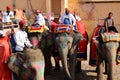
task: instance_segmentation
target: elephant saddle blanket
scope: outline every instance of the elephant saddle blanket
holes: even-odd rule
[[[7,63],[6,62],[7,59],[10,54],[10,50],[9,41],[10,38],[7,36],[0,38],[0,80],[12,80],[12,74],[11,76],[12,72],[8,67]]]
[[[35,32],[42,33],[44,30],[44,26],[36,25],[34,26],[29,26],[28,29],[28,33],[37,33]]]
[[[85,40],[80,40],[79,44],[78,42],[77,51],[77,60],[79,61],[83,60],[87,60],[87,41]],[[88,33],[86,33],[82,34],[83,37],[86,38],[87,34]]]
[[[57,24],[59,25],[56,25],[54,32],[55,33],[60,33],[65,32],[69,33],[69,34],[73,32],[73,26],[69,25],[61,24]]]
[[[99,26],[95,27],[95,29],[93,31],[90,43],[90,59],[89,57],[90,61],[89,59],[89,65],[94,66],[96,66],[97,62],[97,47],[93,39],[93,37],[100,35],[99,34],[99,32],[101,28],[101,26],[97,25]]]
[[[85,24],[81,21],[76,20],[76,27],[78,31],[82,34],[84,34],[86,32],[86,28]]]
[[[120,33],[104,33],[102,34],[101,35],[103,43],[104,42],[116,41],[120,41]]]

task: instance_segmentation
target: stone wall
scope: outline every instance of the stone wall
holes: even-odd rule
[[[116,25],[119,31],[120,31],[120,17],[119,19],[120,13],[120,7],[119,9],[120,5],[120,2],[116,2],[112,3],[113,2],[107,3],[109,2],[105,3],[80,3],[79,0],[69,0],[69,4],[68,4],[69,6],[68,7],[71,11],[71,12],[75,11],[79,12],[79,14],[82,19],[82,20],[85,24],[87,28],[87,30],[90,36],[91,36],[92,33],[94,28],[97,26],[98,20],[98,19],[102,19],[106,17],[107,17],[107,16],[109,12],[113,12],[113,16],[115,21],[115,25]]]
[[[30,4],[26,1],[30,1],[28,0],[1,0],[0,5],[0,10],[5,10],[6,8],[6,6],[11,6],[13,9],[12,5],[13,7],[13,3],[15,3],[16,4],[16,8],[19,9],[25,9],[25,11],[28,7],[28,5],[30,9]],[[32,4],[33,9],[39,9],[42,11],[40,12],[45,12],[46,10],[46,0],[30,0]],[[13,1],[14,1],[15,2],[13,2]]]

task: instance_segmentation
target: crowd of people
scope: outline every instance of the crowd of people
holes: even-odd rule
[[[1,23],[8,25],[10,24],[17,23],[19,25],[19,29],[15,32],[14,33],[14,29],[10,29],[13,30],[13,35],[11,32],[11,37],[12,41],[11,39],[10,41],[12,45],[12,51],[13,53],[18,52],[22,52],[24,49],[25,48],[27,47],[28,48],[32,47],[32,45],[29,40],[28,37],[27,32],[25,31],[27,24],[28,21],[26,17],[24,12],[26,11],[22,10],[24,11],[16,9],[13,11],[12,11],[10,6],[7,6],[6,9],[6,11],[2,12],[1,10],[0,13],[0,19]],[[68,8],[65,8],[65,13],[62,14],[59,19],[59,23],[61,24],[65,24],[72,25],[73,29],[74,30],[78,30],[77,26],[76,25],[76,21],[81,21],[81,19],[78,14],[79,13],[74,12],[74,14],[72,14]],[[114,19],[112,18],[113,14],[111,11],[108,15],[108,16],[105,20],[103,26],[104,27],[100,29],[104,29],[100,31],[103,32],[108,32],[112,30],[116,32],[118,32],[114,26]],[[34,11],[35,16],[34,21],[32,24],[33,25],[40,25],[45,26],[45,21],[44,17],[40,11],[40,9],[39,11],[38,9]],[[4,34],[3,33],[1,29],[0,31],[0,35]],[[0,80],[1,80],[1,76],[0,75]],[[47,30],[49,30],[48,27]],[[1,25],[0,27],[2,27]],[[5,80],[4,78],[3,80]]]

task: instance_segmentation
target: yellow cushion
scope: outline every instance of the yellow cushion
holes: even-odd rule
[[[28,29],[28,33],[35,33],[36,32],[41,33],[45,30],[44,29],[43,27],[45,26],[34,27],[36,26],[29,26]]]
[[[103,42],[116,41],[120,41],[120,33],[103,33],[102,35],[101,33],[102,39]]]

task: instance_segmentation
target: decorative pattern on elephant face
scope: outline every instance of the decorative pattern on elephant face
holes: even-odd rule
[[[72,37],[60,36],[61,37],[56,37],[56,41],[59,49],[60,47],[61,49],[64,48],[68,47],[68,49],[70,49],[72,45],[73,41],[73,38]]]
[[[44,58],[42,52],[41,53],[40,49],[33,49],[29,48],[31,49],[26,49],[23,53],[19,53],[11,54],[8,60],[8,65],[11,70],[16,73],[19,79],[20,80],[44,80],[44,65],[45,67],[44,62]]]

